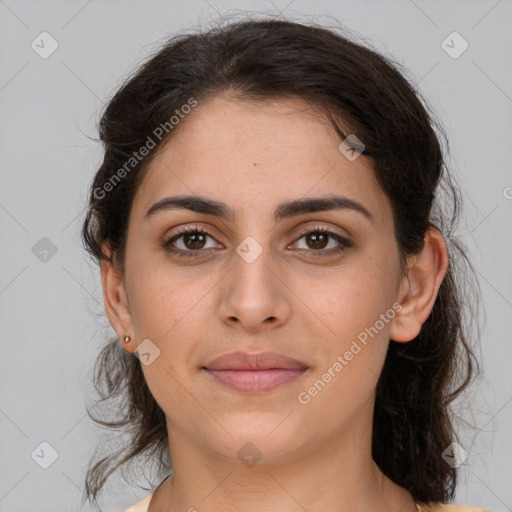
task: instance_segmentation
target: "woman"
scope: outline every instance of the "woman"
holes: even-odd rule
[[[119,89],[107,106],[99,127],[106,154],[91,187],[88,212],[82,232],[86,248],[100,264],[106,314],[118,337],[105,346],[97,361],[95,382],[102,399],[123,399],[123,416],[111,422],[94,418],[99,424],[130,431],[130,445],[96,462],[86,476],[86,496],[95,500],[109,474],[140,455],[155,463],[162,483],[129,511],[373,511],[475,511],[470,507],[445,504],[454,497],[458,468],[467,455],[458,440],[448,405],[468,386],[478,366],[464,329],[462,299],[464,251],[450,238],[450,225],[438,199],[444,189],[457,214],[457,192],[448,175],[438,134],[443,133],[398,66],[368,47],[326,28],[280,20],[252,20],[219,26],[204,33],[182,35],[172,38]]]

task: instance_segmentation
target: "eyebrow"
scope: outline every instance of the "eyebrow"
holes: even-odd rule
[[[310,213],[333,210],[348,210],[355,211],[360,213],[371,222],[375,222],[373,215],[360,203],[347,197],[336,195],[331,195],[323,197],[315,197],[305,198],[283,202],[278,204],[274,212],[274,220],[278,221],[300,215]],[[234,210],[224,203],[203,196],[189,195],[181,195],[179,196],[165,197],[154,204],[149,208],[144,217],[145,221],[158,212],[181,209],[189,210],[194,212],[216,216],[229,221],[234,221],[236,216]]]

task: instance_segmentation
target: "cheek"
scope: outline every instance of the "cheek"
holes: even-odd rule
[[[309,287],[308,296],[308,303],[314,302],[314,311],[320,311],[328,326],[332,323],[338,327],[357,325],[363,327],[369,322],[373,323],[379,316],[392,306],[396,294],[397,280],[389,269],[381,266],[368,264],[342,270],[331,274],[321,282],[317,281],[317,285],[313,288]]]
[[[175,327],[199,299],[198,293],[194,292],[194,279],[190,279],[190,274],[172,266],[161,248],[149,248],[149,242],[146,246],[141,243],[132,242],[130,257],[126,263],[127,286],[130,293],[131,312],[135,330],[139,337],[154,338],[158,340]]]
[[[380,363],[385,355],[389,338],[389,331],[395,311],[392,307],[395,301],[399,278],[398,261],[390,248],[388,257],[371,251],[354,258],[350,263],[333,271],[327,276],[312,281],[313,286],[308,286],[307,302],[314,315],[321,319],[324,333],[324,346],[330,358],[349,350],[358,351],[357,347],[353,347],[353,342],[357,342],[362,349],[354,359],[368,365],[373,362],[372,366]]]
[[[130,269],[128,287],[130,291],[132,317],[136,340],[150,339],[158,348],[167,370],[180,373],[185,372],[195,343],[204,338],[205,333],[210,333],[214,327],[215,319],[211,312],[211,297],[219,281],[219,276],[211,272],[199,278],[194,267],[176,269],[167,262],[159,263],[149,257],[138,261],[138,266],[134,263]]]
[[[309,412],[317,411],[320,416],[326,410],[331,411],[331,417],[328,422],[333,428],[353,415],[371,399],[384,363],[389,343],[389,330],[395,311],[392,307],[394,300],[393,290],[394,280],[390,278],[391,271],[384,272],[382,265],[366,264],[334,274],[307,297],[314,303],[310,310],[321,312],[321,320],[330,329],[322,329],[323,335],[317,342],[318,363],[311,378],[303,392],[302,398],[311,401]],[[316,318],[310,317],[314,323]],[[316,428],[313,421],[312,428]]]
[[[149,272],[132,272],[132,316],[135,330],[138,338],[142,336],[154,339],[158,341],[163,337],[165,332],[170,330],[178,321],[180,317],[180,298],[183,292],[179,294],[176,288],[170,286],[170,279],[157,269],[153,269]]]

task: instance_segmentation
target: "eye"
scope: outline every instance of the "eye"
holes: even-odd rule
[[[304,253],[312,253],[314,257],[319,256],[328,256],[342,252],[352,245],[347,239],[338,234],[319,226],[304,232],[298,240],[305,239],[307,245],[311,246],[304,249]],[[328,250],[324,250],[328,244],[329,237],[336,244]]]
[[[194,227],[190,226],[179,229],[179,233],[164,241],[163,246],[168,252],[181,256],[190,257],[202,256],[211,252],[209,249],[216,248],[223,248],[220,244],[215,243],[210,247],[205,247],[206,239],[209,238],[214,239],[207,231],[197,225]],[[331,256],[344,251],[352,245],[347,239],[338,234],[321,227],[317,227],[304,232],[295,244],[303,238],[313,247],[308,247],[299,250],[309,256]],[[327,250],[325,249],[330,238],[336,244]],[[182,247],[173,247],[181,243]]]
[[[206,238],[213,238],[207,231],[200,227],[187,227],[179,229],[179,234],[173,236],[164,242],[163,246],[167,251],[178,255],[179,256],[188,256],[186,257],[204,255],[204,253],[209,251],[203,250]],[[184,248],[173,248],[174,243],[182,239],[181,243],[184,244]],[[218,244],[213,246],[218,247]]]

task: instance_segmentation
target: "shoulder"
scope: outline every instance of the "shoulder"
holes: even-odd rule
[[[493,512],[488,509],[484,509],[480,508],[456,504],[446,504],[438,503],[440,504],[420,505],[421,512]],[[134,505],[125,510],[124,512],[147,512],[153,494],[150,494]]]
[[[428,505],[419,505],[420,511],[423,512],[493,512],[488,509],[486,509],[464,505],[454,504],[433,503]]]
[[[150,494],[134,505],[125,510],[124,512],[147,512],[153,494]]]

